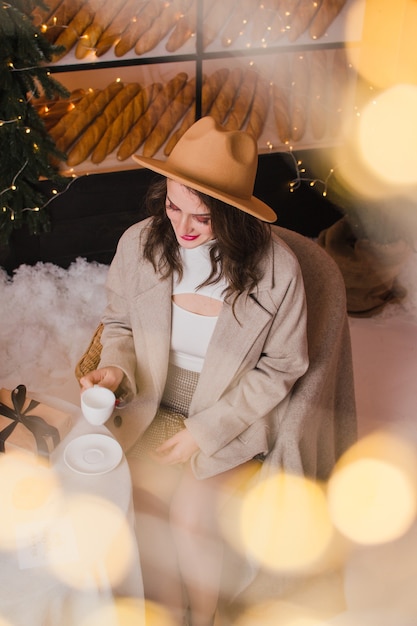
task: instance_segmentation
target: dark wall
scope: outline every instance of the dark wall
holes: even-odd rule
[[[30,235],[22,228],[13,234],[10,247],[0,260],[0,264],[10,273],[17,267],[24,263],[32,265],[39,261],[50,262],[66,268],[78,257],[105,263],[110,263],[121,234],[132,224],[146,217],[141,203],[148,185],[155,175],[147,170],[138,170],[83,176],[73,182],[67,191],[52,202],[50,210],[52,226],[51,232],[36,236]],[[289,190],[289,183],[295,176],[293,163],[287,154],[260,155],[258,173],[255,185],[255,194],[276,211],[280,225],[314,238],[320,231],[336,221],[341,216],[337,209],[305,182],[291,194]]]

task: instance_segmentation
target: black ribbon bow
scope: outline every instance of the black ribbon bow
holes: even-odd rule
[[[48,436],[51,438],[55,447],[60,441],[60,435],[58,429],[52,425],[48,424],[42,417],[28,414],[41,403],[31,399],[25,410],[23,409],[26,399],[26,386],[21,384],[16,387],[11,393],[11,398],[14,410],[0,401],[0,414],[12,420],[11,424],[5,427],[0,433],[0,453],[5,452],[5,443],[16,427],[20,423],[26,427],[33,435],[36,442],[38,453],[44,456],[49,456],[49,451],[47,441]]]

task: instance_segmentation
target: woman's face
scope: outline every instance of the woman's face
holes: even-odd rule
[[[200,198],[184,185],[168,179],[167,184],[166,211],[168,217],[171,223],[180,247],[192,249],[214,238],[211,226],[210,212],[207,207],[201,202]]]

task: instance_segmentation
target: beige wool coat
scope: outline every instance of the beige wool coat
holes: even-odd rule
[[[263,262],[263,277],[254,292],[241,295],[235,304],[234,314],[230,302],[225,301],[213,334],[185,424],[199,445],[200,451],[194,454],[191,465],[197,478],[206,478],[244,463],[260,453],[268,454],[274,446],[279,424],[284,415],[294,383],[306,372],[309,363],[306,328],[307,321],[306,304],[302,275],[297,259],[281,238],[274,234],[269,251]],[[124,371],[127,403],[106,425],[127,451],[151,422],[160,404],[166,380],[170,346],[172,279],[162,279],[142,256],[143,238],[150,220],[144,220],[128,229],[122,237],[108,274],[107,284],[108,304],[103,318],[104,326],[100,366],[118,366]]]

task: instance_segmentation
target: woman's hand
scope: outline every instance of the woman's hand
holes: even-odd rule
[[[116,392],[122,381],[124,376],[124,372],[119,367],[112,366],[101,368],[91,371],[80,379],[81,392],[90,387],[98,385],[106,387],[114,392]]]
[[[186,428],[184,428],[169,439],[159,446],[151,456],[156,461],[163,465],[170,465],[180,463],[186,463],[199,448],[191,434]]]

